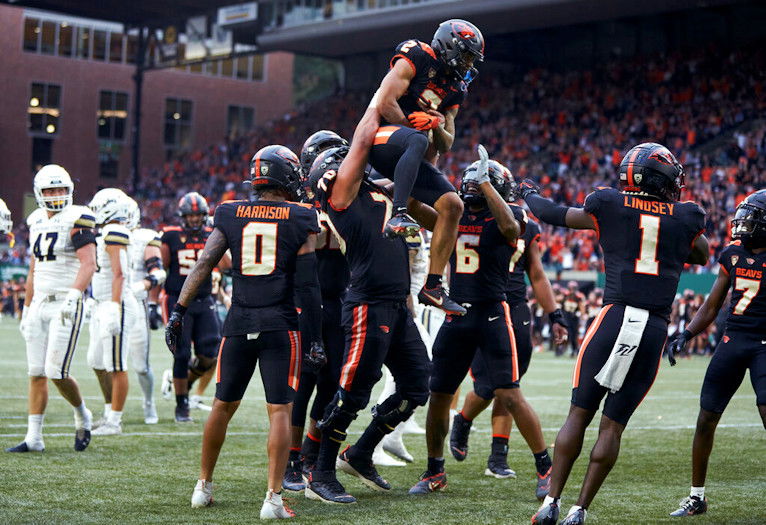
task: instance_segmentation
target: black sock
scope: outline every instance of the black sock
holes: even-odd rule
[[[428,465],[427,469],[431,474],[435,474],[439,473],[444,472],[444,468],[445,460],[443,457],[438,458],[428,457]]]
[[[393,205],[395,209],[406,208],[408,198],[410,197],[414,184],[419,172],[419,168],[428,147],[428,139],[423,133],[413,133],[406,140],[404,144],[404,152],[397,162],[394,172],[394,192]]]
[[[323,431],[319,452],[316,463],[315,470],[320,471],[334,471],[336,461],[342,442],[334,439],[329,439],[333,432]]]
[[[179,407],[188,407],[189,403],[189,398],[188,394],[178,394],[174,397],[176,397],[176,405]]]
[[[289,454],[289,462],[291,463],[295,462],[300,461],[300,449],[292,448],[291,448]]]
[[[426,280],[425,284],[425,288],[430,289],[434,289],[442,284],[442,274],[435,274],[429,273]]]
[[[507,457],[508,451],[508,444],[509,440],[507,437],[497,436],[493,436],[491,446],[491,456],[500,456]]]
[[[542,451],[538,453],[534,453],[535,462],[537,471],[539,475],[544,476],[548,471],[552,465],[552,461],[550,457],[547,448]]]
[[[354,449],[362,453],[371,457],[374,450],[378,444],[388,432],[384,432],[374,419],[368,426],[354,446]]]
[[[306,458],[314,462],[318,454],[320,446],[320,441],[313,439],[307,435],[304,439],[301,450],[301,454]]]

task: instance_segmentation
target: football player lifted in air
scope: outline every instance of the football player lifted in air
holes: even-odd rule
[[[87,207],[72,205],[74,185],[67,171],[60,166],[51,164],[41,168],[35,176],[33,184],[35,197],[40,208],[31,213],[27,220],[32,253],[20,330],[26,342],[28,371],[30,377],[28,429],[24,441],[7,451],[14,452],[43,451],[44,447],[42,432],[44,414],[48,399],[47,377],[51,379],[62,396],[73,406],[76,430],[74,447],[76,451],[84,451],[90,441],[92,414],[86,407],[77,383],[68,373],[75,350],[83,317],[83,293],[88,286],[96,269],[95,220],[93,213]]]
[[[766,190],[760,190],[749,195],[739,204],[732,222],[732,242],[719,255],[720,271],[708,297],[684,331],[676,335],[667,345],[669,359],[675,364],[674,354],[682,352],[689,341],[702,332],[714,321],[731,289],[731,301],[724,334],[709,363],[701,390],[700,407],[692,448],[692,483],[690,496],[684,499],[671,516],[691,516],[705,513],[708,507],[705,495],[705,482],[709,458],[712,450],[716,427],[729,402],[741,384],[745,373],[749,369],[751,382],[756,395],[756,405],[766,428],[766,293],[762,285],[763,275],[766,271]]]
[[[409,290],[409,265],[408,248],[404,237],[385,238],[382,233],[392,211],[392,202],[384,190],[370,181],[365,174],[367,155],[379,124],[378,112],[370,106],[356,129],[350,150],[336,148],[325,151],[315,161],[310,175],[311,187],[322,218],[337,238],[349,264],[351,279],[343,301],[342,320],[345,336],[345,349],[339,387],[318,425],[322,432],[318,457],[305,491],[307,497],[329,503],[355,503],[355,498],[346,492],[336,476],[336,463],[341,470],[357,477],[372,490],[387,491],[392,487],[378,473],[373,465],[372,454],[377,444],[401,422],[409,418],[417,406],[423,406],[427,400],[428,356],[406,303]],[[381,377],[384,364],[390,369],[396,381],[397,391],[372,409],[372,421],[357,442],[338,455],[348,427],[369,401],[373,386]],[[435,212],[414,201],[409,208],[429,227],[433,227]]]
[[[270,424],[268,442],[268,489],[260,514],[261,519],[293,517],[294,513],[283,505],[281,487],[290,448],[290,413],[299,381],[301,366],[301,342],[294,296],[301,296],[302,316],[306,315],[310,348],[308,358],[321,364],[325,358],[321,340],[321,298],[317,279],[315,249],[318,227],[316,213],[310,206],[290,201],[297,199],[301,186],[301,172],[298,158],[284,146],[273,145],[260,149],[251,160],[251,183],[255,199],[223,202],[215,210],[214,227],[196,264],[186,278],[166,328],[166,339],[170,350],[176,352],[188,318],[185,314],[227,249],[231,249],[233,285],[232,305],[225,319],[216,372],[216,394],[211,413],[206,423],[203,438],[200,476],[192,496],[192,508],[211,505],[213,471],[226,435],[227,426],[239,405],[258,362],[260,367]]]
[[[438,307],[453,315],[465,315],[465,309],[446,295],[441,282],[443,272],[455,246],[458,222],[463,212],[463,205],[451,183],[434,165],[437,155],[450,149],[454,140],[456,114],[466,95],[468,84],[478,74],[474,66],[484,58],[484,39],[479,29],[467,21],[455,19],[440,23],[430,46],[417,40],[408,40],[398,45],[389,71],[383,80],[372,102],[386,124],[377,131],[369,161],[374,169],[395,182],[393,202],[393,217],[386,223],[384,231],[387,235],[416,235],[421,227],[405,212],[409,196],[434,208],[438,214],[431,241],[429,271],[425,284],[417,298],[422,304]],[[428,153],[430,143],[436,153]]]
[[[292,412],[292,441],[289,460],[282,485],[285,490],[300,491],[305,488],[304,473],[307,477],[318,455],[321,433],[317,426],[325,408],[332,399],[337,390],[344,349],[344,336],[341,324],[341,311],[342,299],[349,280],[349,268],[335,234],[330,230],[325,219],[319,216],[319,225],[321,230],[317,237],[316,255],[318,276],[321,290],[322,304],[322,331],[327,363],[320,368],[304,366],[301,373],[300,384],[294,400]],[[347,141],[332,131],[320,130],[311,135],[304,144],[300,155],[304,188],[308,203],[312,197],[307,176],[316,157],[327,149],[348,145]],[[304,438],[304,428],[308,406],[315,388],[316,392],[310,411],[309,427]],[[302,334],[306,334],[305,318],[300,316]]]
[[[196,295],[190,303],[185,305],[188,309],[185,315],[184,332],[175,351],[172,375],[176,399],[175,418],[177,422],[190,422],[189,390],[194,382],[215,366],[216,354],[220,338],[220,323],[215,307],[215,301],[212,295],[212,279],[208,274],[200,287],[195,289]],[[209,215],[209,208],[205,199],[198,192],[190,192],[182,197],[178,206],[178,214],[181,218],[182,226],[170,226],[163,229],[161,249],[163,267],[168,269],[164,289],[163,309],[166,316],[172,311],[185,280],[191,271],[213,230],[206,222]],[[220,260],[219,268],[226,271],[230,266],[230,258],[226,255]],[[194,347],[194,355],[192,358],[192,343]]]
[[[131,290],[129,251],[131,235],[127,225],[130,213],[130,203],[123,191],[115,188],[105,188],[95,194],[89,205],[95,215],[98,228],[96,248],[97,270],[92,279],[92,293],[96,304],[92,315],[90,341],[88,351],[88,364],[96,373],[106,404],[104,419],[93,431],[93,435],[117,435],[122,433],[122,415],[128,392],[127,357],[127,339],[138,317],[138,304]]]
[[[141,227],[141,213],[137,202],[128,196],[130,214],[127,226],[131,231],[130,255],[132,290],[138,302],[138,318],[130,332],[128,342],[131,365],[136,372],[143,395],[144,419],[146,424],[157,424],[158,418],[153,396],[154,377],[149,358],[150,344],[150,329],[158,329],[162,318],[156,303],[148,303],[148,292],[164,284],[166,273],[163,267],[161,255],[161,238],[157,231]]]
[[[567,330],[563,316],[555,301],[550,283],[543,269],[538,243],[541,228],[533,221],[528,219],[520,207],[510,204],[511,210],[526,223],[523,233],[517,240],[510,259],[508,280],[504,291],[511,318],[517,358],[519,380],[511,384],[512,411],[508,411],[504,402],[495,398],[492,378],[487,367],[489,363],[480,352],[476,354],[470,367],[475,387],[466,394],[463,408],[453,419],[450,437],[450,451],[457,461],[465,461],[468,451],[468,441],[472,421],[495,399],[492,411],[492,442],[485,475],[502,479],[516,476],[507,463],[508,443],[512,422],[514,418],[520,431],[534,456],[537,473],[537,497],[542,500],[547,494],[550,481],[551,460],[549,456],[538,417],[523,397],[518,383],[528,369],[532,354],[531,325],[531,312],[527,302],[527,286],[524,279],[525,272],[529,277],[537,303],[549,317],[554,341],[559,344],[566,340]],[[475,190],[475,183],[469,178],[469,185],[461,190],[462,197],[469,209],[468,214],[475,208],[486,208],[482,194]],[[501,177],[498,172],[506,173],[505,178],[512,180],[511,172],[496,161],[489,160],[490,176],[497,180]],[[459,237],[466,241],[458,247],[467,250],[474,249],[468,237]],[[502,196],[514,195],[508,187],[503,187]],[[470,174],[478,168],[476,162],[465,171]]]
[[[587,196],[583,208],[560,206],[540,196],[537,186],[525,180],[520,186],[520,194],[536,217],[553,226],[596,230],[603,253],[606,277],[603,308],[585,335],[575,366],[570,411],[556,439],[550,490],[538,512],[531,518],[534,524],[556,524],[558,519],[561,495],[573,465],[581,450],[585,431],[605,397],[597,440],[591,452],[587,472],[576,504],[569,510],[563,524],[572,525],[584,523],[587,509],[617,460],[622,434],[631,416],[649,390],[656,376],[667,334],[668,319],[681,272],[685,263],[706,264],[709,244],[703,234],[705,213],[696,203],[678,201],[684,182],[684,169],[667,148],[657,143],[642,143],[632,148],[622,160],[619,170],[620,189],[599,188]]]

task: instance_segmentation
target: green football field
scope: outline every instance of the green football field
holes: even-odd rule
[[[172,421],[173,403],[158,398],[160,425],[144,426],[137,383],[131,372],[131,389],[121,436],[95,438],[85,453],[73,452],[73,412],[53,387],[44,426],[46,452],[17,455],[0,453],[0,523],[243,523],[257,520],[265,488],[265,439],[267,428],[261,381],[252,382],[239,413],[235,416],[216,471],[215,506],[203,509],[190,509],[190,497],[197,476],[204,412],[194,411],[194,424],[178,425]],[[539,505],[534,496],[534,464],[521,436],[514,430],[511,437],[509,463],[519,478],[499,481],[482,475],[490,445],[489,414],[484,414],[475,422],[469,457],[463,464],[447,459],[449,485],[444,493],[423,497],[409,497],[406,492],[424,469],[426,449],[423,436],[407,435],[404,442],[417,460],[412,466],[380,468],[394,488],[389,494],[374,493],[341,473],[341,480],[359,503],[348,507],[324,505],[294,495],[287,500],[303,523],[526,523]],[[682,360],[673,370],[663,363],[657,382],[625,431],[620,459],[589,511],[588,523],[615,524],[673,523],[668,514],[689,491],[691,440],[698,407],[698,395],[708,358]],[[711,510],[704,516],[687,519],[693,523],[766,523],[766,437],[755,407],[753,391],[747,378],[722,420],[710,466],[707,490]],[[3,448],[17,444],[26,432],[26,354],[15,322],[6,318],[0,322],[0,443]],[[522,387],[540,417],[548,443],[552,443],[567,411],[573,360],[536,353]],[[72,367],[91,410],[100,412],[102,405],[95,377],[86,367],[87,330],[80,342]],[[595,422],[587,432],[583,455],[577,463],[561,504],[565,512],[576,498],[584,472],[586,458],[596,436]],[[171,361],[157,331],[154,333],[152,361],[157,378]],[[370,419],[366,410],[349,430],[354,439]],[[416,417],[424,425],[425,411],[419,408]]]

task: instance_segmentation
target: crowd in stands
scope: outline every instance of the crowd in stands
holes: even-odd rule
[[[615,186],[617,167],[625,151],[638,142],[655,141],[668,145],[685,167],[687,188],[682,198],[696,201],[708,212],[707,233],[714,256],[727,244],[728,219],[736,206],[752,189],[766,187],[766,95],[764,81],[766,54],[760,46],[726,52],[711,48],[669,55],[613,60],[588,69],[557,72],[539,69],[495,68],[474,81],[457,118],[456,140],[451,151],[439,158],[438,165],[456,185],[464,167],[475,159],[476,144],[483,143],[493,157],[509,166],[518,180],[529,177],[540,183],[544,194],[563,204],[581,205],[586,195],[596,186]],[[342,93],[304,106],[243,136],[230,137],[217,144],[184,154],[158,167],[145,169],[137,188],[125,188],[141,203],[146,226],[155,227],[174,222],[175,201],[188,191],[199,191],[212,203],[243,195],[242,180],[247,175],[252,154],[265,144],[282,143],[298,153],[305,138],[318,129],[332,129],[350,139],[354,127],[368,103],[370,94]],[[543,263],[558,270],[600,270],[602,264],[594,233],[544,228],[542,237]],[[712,261],[705,269],[695,271],[709,271],[716,266]],[[18,248],[10,258],[24,255]]]

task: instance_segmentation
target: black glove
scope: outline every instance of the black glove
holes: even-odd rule
[[[165,329],[165,341],[171,353],[175,354],[177,347],[177,343],[181,336],[183,328],[183,317],[187,309],[187,308],[179,304],[176,304],[171,313]]]
[[[681,333],[677,333],[671,340],[667,342],[665,352],[671,366],[675,366],[676,362],[675,355],[684,351],[685,348],[689,341],[694,336],[687,330],[685,330]]]
[[[157,330],[162,326],[163,322],[162,316],[159,310],[159,307],[157,303],[150,302],[147,306],[148,306],[148,317],[149,325],[151,330]]]
[[[565,320],[563,311],[559,308],[549,313],[549,320],[551,324],[558,324],[567,329],[569,328]]]
[[[517,193],[521,199],[526,199],[529,194],[535,193],[539,193],[539,187],[535,183],[528,179],[524,179],[518,186]]]
[[[309,350],[305,357],[305,365],[307,369],[315,373],[319,371],[327,362],[327,358],[322,342],[311,342]]]

